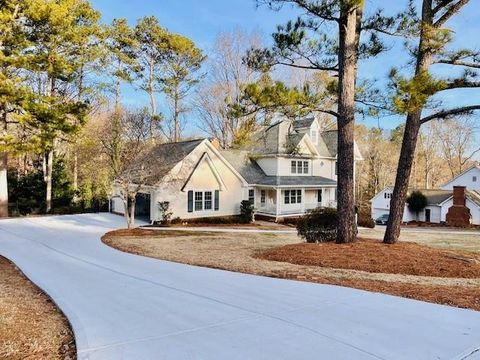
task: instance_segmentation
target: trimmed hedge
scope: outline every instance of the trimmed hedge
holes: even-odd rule
[[[313,243],[335,241],[336,237],[336,227],[338,219],[337,214],[337,210],[334,208],[317,208],[310,211],[303,217],[297,221],[297,234],[308,243]]]

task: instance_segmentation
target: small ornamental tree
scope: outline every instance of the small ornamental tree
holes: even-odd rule
[[[241,202],[240,211],[240,216],[242,223],[252,223],[254,220],[254,207],[252,203],[248,200],[245,200]]]
[[[418,214],[423,210],[424,210],[428,203],[426,196],[420,191],[413,191],[409,196],[406,201],[408,205],[409,210],[410,210],[416,213],[416,217],[418,221]]]
[[[166,225],[170,223],[172,218],[173,212],[170,211],[170,202],[166,201],[162,201],[164,202],[159,202],[158,207],[159,205],[159,209],[161,216],[161,223],[162,225]]]

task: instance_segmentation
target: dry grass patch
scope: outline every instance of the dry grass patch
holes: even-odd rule
[[[12,263],[0,256],[0,359],[16,360],[21,359],[76,359],[75,343],[69,324],[63,315],[46,295],[20,273]]]
[[[333,243],[309,244],[305,243],[289,245],[269,249],[256,255],[259,258],[272,261],[286,262],[294,264],[366,271],[376,273],[399,274],[421,276],[461,278],[480,278],[480,255],[466,252],[444,250],[407,242],[401,242],[391,245],[386,245],[379,241],[369,240],[360,240],[354,243],[337,245]]]
[[[397,273],[387,274],[314,265],[301,265],[283,261],[272,261],[259,258],[258,255],[284,247],[294,248],[305,244],[299,244],[299,238],[294,234],[244,233],[219,233],[172,231],[153,231],[145,236],[140,232],[124,231],[106,234],[102,239],[104,243],[120,250],[139,255],[165,260],[194,265],[265,276],[336,285],[378,292],[447,305],[480,310],[480,278],[459,278],[405,275]],[[343,254],[340,258],[348,258]],[[398,244],[400,249],[404,244]],[[467,252],[466,256],[473,256]],[[392,248],[385,246],[386,250]]]

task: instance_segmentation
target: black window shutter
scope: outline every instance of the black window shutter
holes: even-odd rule
[[[214,210],[217,211],[219,210],[219,190],[215,190],[215,195],[214,206]]]
[[[188,211],[189,213],[193,212],[193,191],[188,191]]]

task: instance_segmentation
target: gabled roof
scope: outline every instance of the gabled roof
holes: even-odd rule
[[[266,175],[264,172],[256,162],[250,159],[249,152],[245,150],[220,150],[220,153],[246,181],[250,184],[254,184],[263,179]]]
[[[424,194],[427,199],[427,205],[440,205],[449,199],[453,196],[453,191],[449,190],[433,189],[422,189],[408,188],[408,195],[415,191],[419,191]],[[374,196],[370,201],[372,201],[378,197],[382,193],[388,190],[393,191],[393,186],[388,186],[383,189]]]
[[[265,173],[255,161],[251,159],[248,151],[240,150],[221,150],[220,153],[242,176],[250,185],[281,186],[336,186],[336,181],[324,177],[316,176],[268,176]]]
[[[428,205],[439,205],[441,204],[453,196],[453,192],[449,190],[427,189],[412,189],[409,193],[413,192],[415,190],[420,191],[426,196]]]
[[[442,187],[446,186],[458,178],[474,169],[480,170],[480,165],[477,163],[467,169],[457,175],[442,185]]]
[[[478,206],[480,207],[480,192],[472,190],[466,190],[466,197],[468,198]]]
[[[322,138],[329,153],[329,156],[334,157],[338,156],[337,155],[338,134],[338,130],[328,130],[330,131],[325,131],[320,133],[321,138]]]
[[[293,123],[294,129],[309,128],[310,128],[313,123],[315,120],[315,118],[313,117],[309,117],[307,118],[299,119],[294,121]]]
[[[175,165],[181,161],[206,139],[195,139],[174,143],[165,143],[156,145],[146,152],[138,157],[135,162],[140,163],[150,172],[148,179],[145,185],[149,185],[152,186],[156,184],[173,169]]]

